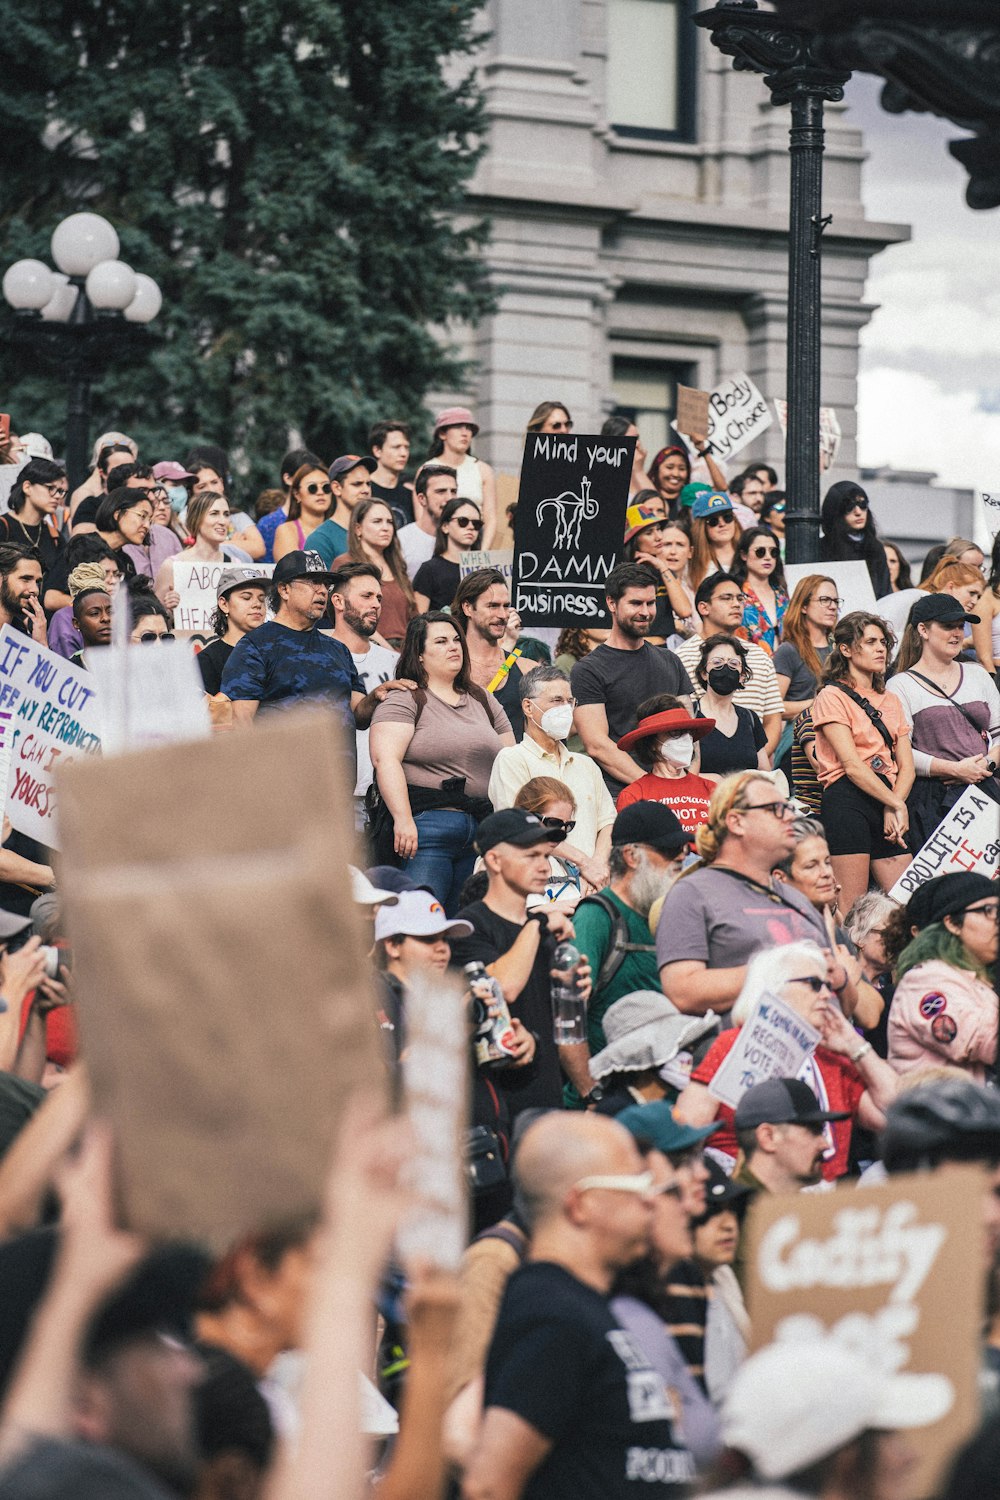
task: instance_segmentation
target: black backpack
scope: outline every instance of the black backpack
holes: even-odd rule
[[[597,905],[611,920],[611,939],[610,946],[601,964],[599,972],[593,982],[593,990],[596,995],[607,986],[618,972],[627,954],[631,952],[655,953],[655,943],[633,943],[629,937],[626,919],[614,901],[602,891],[583,897],[577,908],[588,902]]]

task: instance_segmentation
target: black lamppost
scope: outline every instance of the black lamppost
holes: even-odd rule
[[[812,52],[809,29],[758,9],[757,0],[720,0],[713,10],[695,15],[695,23],[709,31],[714,46],[733,59],[735,69],[763,74],[774,105],[791,105],[790,151],[791,165],[788,304],[786,482],[790,502],[786,515],[787,561],[794,563],[818,560],[820,499],[821,237],[829,221],[822,217],[823,103],[841,101],[851,70],[821,65]]]
[[[3,278],[3,295],[15,312],[12,343],[66,377],[68,388],[65,445],[68,476],[72,488],[82,483],[87,474],[91,380],[111,361],[131,358],[145,337],[143,326],[156,317],[162,302],[160,290],[150,277],[135,272],[119,258],[119,238],[113,226],[100,216],[86,211],[63,219],[52,235],[51,250],[58,272],[36,259],[20,260],[9,267]]]

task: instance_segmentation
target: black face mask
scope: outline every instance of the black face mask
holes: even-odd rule
[[[731,665],[721,665],[712,668],[708,673],[708,682],[713,692],[721,696],[727,696],[736,691],[740,683],[741,673],[739,669]]]

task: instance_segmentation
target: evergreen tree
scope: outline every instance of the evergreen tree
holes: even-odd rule
[[[462,370],[429,329],[481,315],[490,299],[478,254],[486,227],[455,223],[481,146],[482,110],[472,68],[478,0],[32,0],[0,0],[4,61],[0,74],[0,218],[5,264],[24,254],[49,260],[48,239],[61,216],[85,207],[106,215],[120,232],[123,259],[157,279],[165,295],[150,356],[138,365],[109,371],[95,385],[95,422],[131,431],[149,459],[181,455],[189,440],[227,445],[250,486],[275,482],[275,461],[293,434],[327,458],[356,449],[376,416],[420,417],[425,392],[460,379]],[[18,423],[63,435],[64,394],[57,379],[31,377],[7,387],[2,401]]]

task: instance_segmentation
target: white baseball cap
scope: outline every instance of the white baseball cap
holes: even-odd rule
[[[936,1422],[950,1410],[956,1397],[951,1381],[941,1374],[891,1374],[881,1370],[846,1345],[827,1335],[772,1343],[749,1358],[736,1375],[723,1405],[721,1426],[724,1444],[747,1455],[761,1479],[776,1480],[792,1475],[840,1449],[868,1429],[889,1430],[915,1428]]]
[[[400,935],[417,937],[440,936],[451,938],[470,935],[473,931],[472,924],[464,920],[449,921],[440,902],[429,892],[422,889],[400,891],[397,905],[391,910],[380,909],[376,914],[374,934],[376,941]]]
[[[352,898],[355,903],[360,905],[371,906],[382,904],[387,905],[395,905],[399,898],[395,893],[375,887],[365,874],[354,866],[348,866],[351,879]]]

